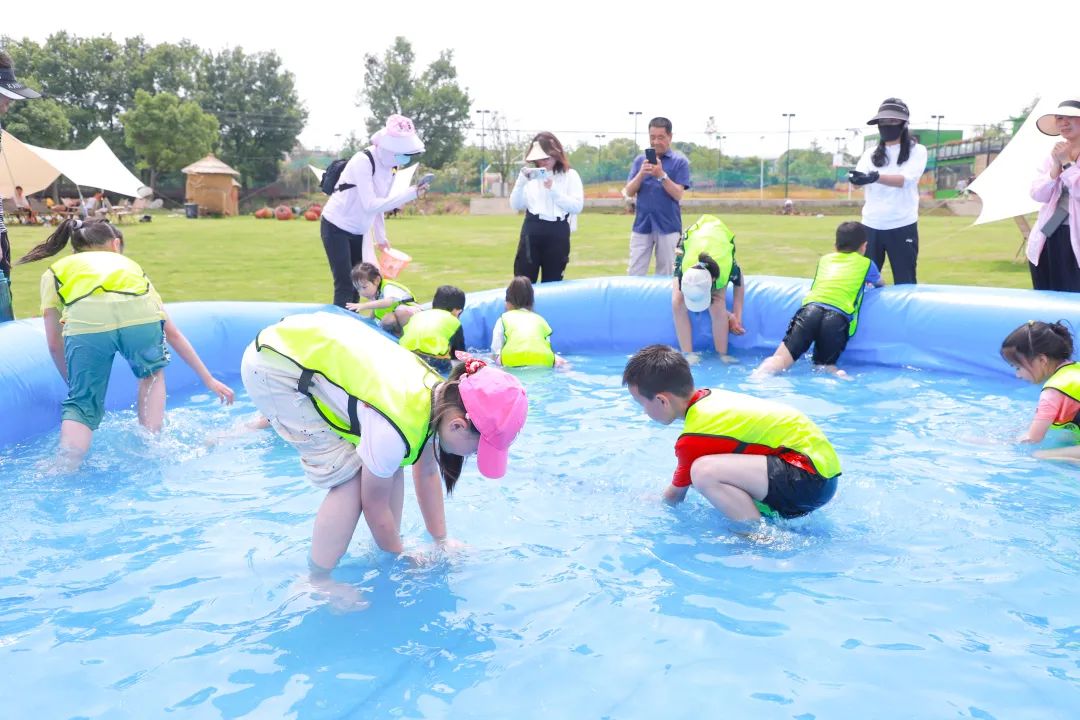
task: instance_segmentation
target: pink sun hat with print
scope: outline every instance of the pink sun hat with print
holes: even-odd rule
[[[379,148],[393,153],[410,155],[422,153],[425,147],[417,134],[412,120],[399,114],[394,114],[388,117],[384,127],[372,135],[371,142]]]
[[[477,455],[477,463],[480,473],[491,480],[505,476],[509,448],[526,422],[528,405],[525,388],[516,377],[500,369],[485,365],[481,361],[469,360],[466,364],[475,363],[480,366],[478,370],[467,369],[468,374],[462,377],[459,384],[461,397],[466,409],[466,415],[481,435]]]

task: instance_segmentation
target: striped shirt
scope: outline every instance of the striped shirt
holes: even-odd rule
[[[4,222],[3,207],[2,202],[0,202],[0,271],[10,279],[11,260],[10,255],[10,248],[7,236],[7,229]]]

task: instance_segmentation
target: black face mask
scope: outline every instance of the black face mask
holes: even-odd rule
[[[905,127],[904,123],[899,125],[879,125],[879,132],[882,140],[886,142],[890,142],[898,140],[901,136]]]

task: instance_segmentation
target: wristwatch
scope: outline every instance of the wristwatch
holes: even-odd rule
[[[1069,161],[1064,163],[1061,166],[1061,170],[1064,171],[1073,166],[1074,162]]]
[[[667,173],[665,173],[659,178],[659,182],[662,184],[665,180],[669,179]]]

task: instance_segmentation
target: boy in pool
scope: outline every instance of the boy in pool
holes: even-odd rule
[[[442,285],[436,289],[430,309],[422,310],[411,316],[403,331],[399,344],[417,355],[442,375],[447,375],[453,370],[453,359],[466,350],[463,328],[459,319],[466,302],[465,292],[453,285]]]
[[[682,354],[668,346],[656,344],[640,349],[626,364],[622,382],[650,418],[666,426],[679,418],[685,421],[683,431],[674,447],[678,462],[671,485],[664,491],[664,499],[673,505],[683,501],[691,484],[721,513],[735,522],[760,520],[762,513],[790,518],[804,515],[824,505],[833,497],[841,470],[839,459],[823,432],[800,411],[782,404],[734,392],[712,389],[696,389],[688,361]]]
[[[792,318],[785,336],[773,355],[765,359],[754,372],[755,376],[771,375],[786,370],[814,344],[812,359],[815,368],[847,378],[846,374],[835,365],[850,339],[855,333],[866,286],[880,287],[884,284],[877,265],[865,255],[867,244],[866,228],[860,223],[849,221],[840,224],[836,230],[835,251],[820,257],[811,289],[800,308]]]

